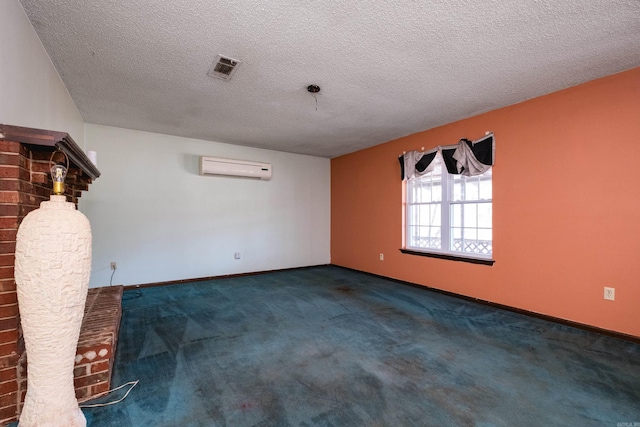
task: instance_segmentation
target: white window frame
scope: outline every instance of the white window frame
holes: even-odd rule
[[[405,220],[404,235],[405,249],[411,252],[440,255],[453,258],[486,260],[492,263],[493,249],[492,184],[492,169],[479,176],[469,177],[458,175],[448,174],[440,153],[438,152],[433,162],[433,171],[408,180],[405,185]],[[454,200],[453,187],[455,180],[478,180],[489,181],[491,185],[490,197],[482,197],[479,190],[477,199],[467,200]],[[441,198],[431,196],[431,200],[414,200],[413,185],[421,181],[439,182],[441,189]],[[476,205],[476,226],[464,227],[464,213],[460,218],[461,224],[452,225],[452,211],[455,205],[469,205]],[[424,236],[428,235],[426,246],[414,244],[416,240],[415,236],[416,227],[426,228],[434,223],[436,227],[439,221],[440,225],[440,248],[433,247],[432,243],[438,239],[430,237],[434,227],[429,228],[430,232],[425,234],[420,233],[421,240],[425,240]],[[440,217],[438,221],[431,219],[431,224],[421,224],[419,218],[420,214],[417,209],[411,209],[415,206],[429,207],[428,206],[440,206]],[[478,210],[477,205],[490,204],[490,227],[486,227],[486,213],[483,217],[485,227],[479,227]],[[455,228],[460,229],[458,242],[454,243],[452,236]],[[475,228],[476,239],[465,239],[465,234],[472,234]],[[490,239],[479,239],[480,234],[490,234]],[[452,248],[457,243],[462,246],[462,250]],[[465,250],[466,245],[471,246],[473,250]],[[433,210],[429,209],[430,219]]]

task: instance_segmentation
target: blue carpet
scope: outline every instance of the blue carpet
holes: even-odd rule
[[[89,426],[475,426],[613,426],[640,425],[640,345],[501,310],[336,267],[319,267],[250,276],[144,289],[125,293],[113,385],[139,379],[140,383],[123,402],[113,406],[84,410]],[[114,400],[114,396],[90,403]]]

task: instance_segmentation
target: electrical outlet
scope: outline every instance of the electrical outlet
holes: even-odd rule
[[[116,270],[117,268],[117,263],[114,261],[110,263],[110,266],[111,270]]]
[[[382,253],[380,253],[379,256],[380,261],[384,261],[384,254]]]
[[[615,300],[615,288],[609,287],[604,287],[604,299],[607,300],[611,300],[611,301]]]
[[[235,252],[234,255],[234,259],[241,259],[241,253],[239,252]]]

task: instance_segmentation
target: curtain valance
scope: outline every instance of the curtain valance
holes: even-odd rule
[[[425,152],[411,151],[405,153],[399,157],[399,161],[401,168],[401,179],[404,180],[421,176],[433,170],[434,166],[433,161],[439,151],[441,155],[448,173],[469,176],[475,176],[480,175],[488,170],[494,165],[495,155],[495,139],[492,133],[484,137],[475,141],[471,141],[467,139],[461,139],[456,145],[441,146]]]

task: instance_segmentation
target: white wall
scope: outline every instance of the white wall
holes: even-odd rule
[[[13,125],[68,132],[82,149],[84,140],[84,124],[82,118],[53,65],[18,0],[0,0],[0,58],[2,62],[0,69],[0,124]]]
[[[111,260],[118,263],[113,284],[138,284],[330,263],[330,161],[325,159],[92,125],[84,125],[83,120],[18,0],[0,0],[0,123],[68,132],[82,149],[98,151],[98,166],[102,174],[81,197],[79,208],[91,221],[93,233],[93,267],[91,286],[109,285]],[[269,162],[273,164],[273,179],[268,181],[197,176],[199,155],[207,155]],[[233,260],[233,252],[242,252],[241,260]]]
[[[140,284],[323,264],[330,263],[330,159],[285,153],[103,126],[87,124],[85,128],[87,149],[97,151],[98,167],[102,174],[81,197],[79,208],[90,220],[93,234],[93,261],[91,287],[109,285],[110,261],[116,261],[118,266],[112,284]],[[273,164],[273,178],[269,181],[197,175],[200,155],[266,162]],[[241,260],[235,260],[233,252],[241,252]]]

